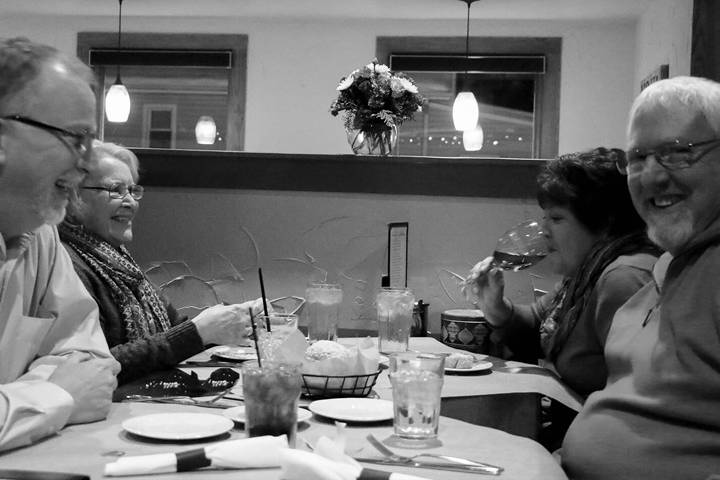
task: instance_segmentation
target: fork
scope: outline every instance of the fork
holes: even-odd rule
[[[414,463],[415,459],[421,457],[441,459],[454,464],[469,466],[481,467],[488,470],[492,470],[495,475],[500,474],[504,469],[500,467],[493,465],[463,458],[445,455],[428,453],[422,453],[411,456],[406,456],[400,455],[386,447],[383,443],[372,434],[368,434],[366,438],[377,450],[392,461],[406,463]]]

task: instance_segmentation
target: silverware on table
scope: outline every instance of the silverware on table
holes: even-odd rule
[[[200,400],[187,396],[175,396],[155,397],[144,395],[128,395],[122,400],[124,401],[152,403],[160,403],[173,404],[225,409],[229,406],[215,403],[220,399],[225,397],[229,390],[223,392],[208,400]]]
[[[354,457],[355,461],[388,466],[398,466],[420,468],[471,473],[496,476],[501,474],[502,469],[480,466],[467,465],[447,463],[442,462],[402,461],[392,460],[388,458],[368,458]]]
[[[469,470],[494,475],[498,475],[505,469],[497,466],[464,458],[445,455],[428,453],[422,453],[411,456],[407,456],[399,455],[387,447],[378,439],[373,434],[369,434],[366,438],[378,451],[387,457],[387,460],[391,461],[398,465],[403,464],[410,466],[414,466],[430,468],[451,467],[462,467],[464,471]],[[430,462],[418,461],[419,457],[433,458],[444,460],[449,463]]]
[[[205,367],[219,367],[240,368],[241,363],[237,362],[214,360],[209,360],[205,361],[186,361],[181,363],[176,366],[182,368]]]

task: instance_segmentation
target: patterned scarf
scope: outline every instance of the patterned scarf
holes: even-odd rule
[[[659,249],[648,240],[644,232],[635,232],[608,241],[602,240],[596,243],[587,255],[576,274],[563,280],[562,284],[551,305],[550,312],[541,323],[540,330],[540,337],[541,347],[547,359],[554,361],[563,347],[582,314],[588,306],[594,288],[600,276],[606,267],[621,255],[640,253],[659,254]]]
[[[107,285],[125,323],[128,339],[132,341],[150,336],[159,332],[168,330],[171,326],[164,303],[128,251],[124,246],[116,248],[82,226],[70,223],[66,220],[58,228],[61,237]]]

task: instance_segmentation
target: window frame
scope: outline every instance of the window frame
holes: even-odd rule
[[[214,50],[232,50],[233,64],[229,72],[227,124],[225,138],[227,150],[238,151],[244,150],[247,73],[247,54],[248,36],[240,34],[186,34],[164,33],[123,33],[121,50],[132,49],[143,50],[154,49],[181,51]],[[117,49],[117,33],[103,32],[79,32],[77,36],[77,55],[83,62],[89,63],[91,49]],[[104,104],[104,93],[101,81],[104,77],[106,68],[98,65],[95,69],[97,82],[96,97],[99,106]],[[104,113],[103,108],[98,108],[98,123],[102,136],[103,117]]]
[[[562,39],[558,37],[469,37],[469,52],[471,57],[532,56],[542,55],[545,59],[545,74],[536,74],[535,116],[536,114],[533,151],[535,158],[552,158],[558,155],[559,127],[561,63]],[[420,37],[416,36],[402,37],[381,36],[376,38],[376,53],[379,61],[389,65],[391,55],[445,55],[455,57],[460,53],[465,54],[465,37]],[[484,160],[478,156],[478,161]]]

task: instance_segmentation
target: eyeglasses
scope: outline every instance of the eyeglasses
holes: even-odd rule
[[[129,193],[133,199],[140,200],[144,194],[144,187],[137,185],[128,186],[124,184],[114,184],[109,187],[91,186],[83,186],[82,189],[107,191],[110,198],[117,199],[123,199]]]
[[[73,151],[77,153],[79,157],[85,160],[89,159],[90,152],[92,151],[92,143],[95,137],[95,133],[87,130],[80,132],[74,132],[52,125],[27,117],[20,115],[11,115],[0,117],[1,119],[14,121],[38,128],[46,131],[54,135]],[[68,137],[72,141],[67,141]]]
[[[618,158],[616,162],[617,169],[624,175],[639,173],[643,168],[646,158],[651,155],[655,157],[656,161],[667,170],[677,170],[687,168],[698,162],[707,154],[719,146],[720,146],[720,139],[713,139],[705,141],[692,143],[693,142],[682,142],[678,140],[659,146],[654,149],[635,149],[629,150],[624,158]]]

